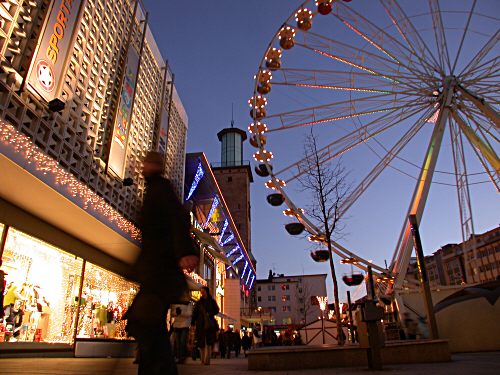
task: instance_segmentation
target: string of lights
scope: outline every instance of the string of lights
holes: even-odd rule
[[[140,231],[134,224],[125,218],[119,213],[108,203],[73,175],[58,164],[58,162],[47,155],[26,136],[18,131],[10,124],[0,119],[0,140],[3,144],[12,148],[15,153],[23,156],[28,164],[32,164],[36,170],[44,175],[49,175],[53,177],[55,184],[66,187],[68,194],[73,197],[80,198],[82,204],[82,208],[87,211],[91,209],[107,218],[109,222],[115,224],[119,229],[128,234],[135,240],[140,240],[141,236]]]

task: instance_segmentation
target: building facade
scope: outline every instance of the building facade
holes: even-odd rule
[[[144,180],[140,173],[143,158],[147,151],[158,149],[166,154],[166,174],[175,184],[179,197],[183,196],[187,116],[173,84],[173,74],[169,72],[147,24],[147,13],[136,0],[96,0],[64,2],[47,0],[19,1],[0,2],[2,19],[0,34],[0,176],[0,249],[7,285],[4,303],[9,315],[2,323],[7,332],[0,339],[9,343],[23,341],[72,344],[84,339],[125,338],[123,315],[139,287],[124,278],[129,263],[133,262],[140,249],[140,233],[135,224],[144,192]]]
[[[430,256],[425,256],[426,267],[429,279],[430,285],[435,288],[442,286],[465,285],[497,280],[500,276],[500,226],[491,230],[481,234],[475,235],[464,243],[458,244],[448,244],[439,249]],[[418,279],[416,259],[413,259],[410,263],[408,270],[409,278]]]
[[[294,275],[274,274],[270,271],[268,279],[258,279],[256,283],[257,305],[263,309],[270,312],[272,316],[272,320],[266,323],[275,326],[294,326],[306,324],[318,319],[322,313],[316,301],[316,296],[327,297],[326,282],[327,274],[303,275]]]
[[[249,304],[251,291],[254,287],[256,276],[256,270],[249,253],[241,236],[229,206],[208,161],[203,153],[187,153],[186,161],[185,201],[191,212],[195,238],[202,249],[199,273],[207,283],[218,303],[221,310],[222,326],[225,327],[229,324],[233,324],[237,329],[242,325],[240,310]]]

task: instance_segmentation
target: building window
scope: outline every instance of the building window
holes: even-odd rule
[[[232,182],[232,176],[230,176],[227,178],[227,182]]]
[[[268,285],[267,287],[268,291],[274,291],[275,290],[275,286],[273,285]]]
[[[284,312],[288,312],[286,311],[290,312],[291,310],[291,306],[282,306],[282,311]]]
[[[261,291],[261,286],[258,286],[257,289],[257,291]]]
[[[282,290],[289,290],[289,287],[291,287],[287,284],[282,284],[281,287]]]
[[[284,302],[286,301],[290,301],[290,295],[283,295],[282,297],[282,301]]]
[[[269,306],[270,311],[276,313],[276,311],[277,311],[275,306],[271,306],[270,308]]]
[[[282,319],[282,324],[287,325],[293,324],[292,323],[292,319],[289,317],[285,318]]]
[[[261,302],[261,296],[257,296],[259,297],[257,298],[258,302]]]
[[[268,301],[276,301],[276,297],[274,296],[268,296]]]

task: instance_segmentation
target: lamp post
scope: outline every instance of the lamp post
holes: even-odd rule
[[[324,319],[324,312],[325,312],[328,301],[328,298],[325,296],[317,296],[318,303],[321,311],[322,333],[322,340],[324,345],[325,343],[325,338]]]

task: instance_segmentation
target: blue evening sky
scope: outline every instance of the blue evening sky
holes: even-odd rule
[[[280,27],[302,2],[294,0],[164,0],[143,0],[149,14],[149,22],[160,50],[171,66],[179,94],[189,116],[188,152],[204,151],[210,162],[220,162],[220,146],[216,133],[231,123],[231,104],[234,104],[234,125],[245,130],[251,121],[247,101],[253,94],[255,75],[265,52]],[[428,123],[400,156],[377,180],[349,212],[343,237],[339,242],[359,255],[380,265],[390,261],[403,223],[432,127]],[[312,246],[303,238],[293,238],[285,232],[283,225],[288,222],[279,209],[269,206],[264,199],[271,192],[262,185],[266,181],[254,174],[255,181],[252,187],[252,250],[257,260],[258,278],[267,277],[269,269],[286,274],[329,273],[328,263],[317,264],[308,256]],[[450,137],[445,135],[435,177],[437,183],[432,186],[421,225],[421,234],[425,253],[430,254],[444,244],[462,242],[456,191],[453,186]],[[356,93],[298,89],[275,85],[269,96],[268,113],[281,113],[311,106],[356,98]],[[476,176],[471,191],[476,233],[481,233],[500,224],[500,202],[498,194],[483,173]],[[391,147],[399,133],[391,133],[382,136],[378,142],[357,147],[343,157],[343,163],[350,172],[349,178],[354,185],[375,165],[384,149]],[[305,128],[272,133],[269,137],[269,148],[275,153],[274,168],[287,165],[300,159]],[[376,54],[377,50],[332,17],[317,16],[311,31]],[[471,19],[471,33],[467,36],[457,69],[463,68],[462,62],[470,59],[498,27],[498,22],[482,15]],[[345,69],[340,63],[310,54],[297,47],[284,53],[283,62],[288,67],[308,69]],[[396,38],[402,40],[376,1],[354,0],[348,4]],[[429,16],[418,16],[428,11],[426,1],[408,1],[399,1],[418,26],[424,39],[435,46],[432,25]],[[365,125],[371,118],[354,121],[350,119],[322,125],[316,131],[323,145],[348,132],[349,127]],[[443,23],[456,40],[448,40],[450,51],[456,51],[468,13],[459,13],[443,15]],[[496,0],[480,0],[476,9],[480,14],[499,14]],[[468,10],[472,1],[456,0],[440,2],[442,10]],[[296,184],[287,190],[299,207],[307,207],[307,195],[299,192]],[[482,171],[476,161],[467,166],[469,174]],[[245,159],[252,160],[253,147],[245,142]],[[338,265],[336,273],[340,276],[350,272],[350,268]],[[368,58],[363,62],[374,70],[379,67]],[[331,298],[331,281],[327,279],[329,293]],[[412,125],[411,118],[402,127]],[[345,299],[345,285],[340,299]],[[498,155],[498,144],[492,144]],[[498,45],[493,51],[498,57]],[[345,114],[350,110],[346,105]]]

